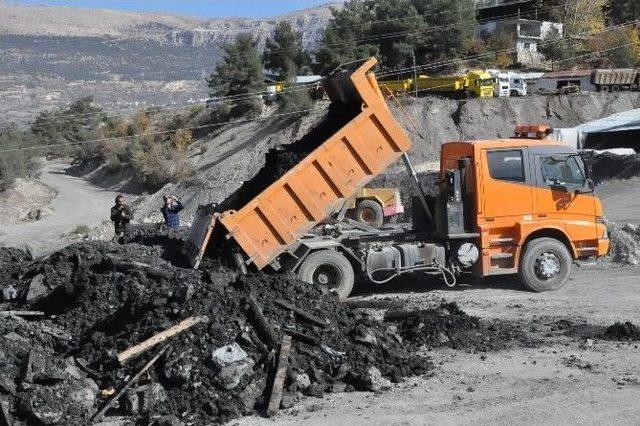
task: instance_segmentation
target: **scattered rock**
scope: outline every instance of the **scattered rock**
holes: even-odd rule
[[[213,352],[212,358],[214,363],[220,368],[232,363],[244,360],[249,356],[235,341],[233,344],[222,347],[217,349]]]
[[[18,298],[18,293],[16,289],[11,285],[7,285],[9,286],[4,287],[2,291],[2,296],[4,301],[12,301]]]
[[[227,364],[220,369],[216,378],[216,383],[221,387],[228,390],[235,389],[246,375],[252,374],[255,363],[250,357],[245,359]]]
[[[303,390],[310,386],[311,384],[311,379],[310,379],[308,374],[304,373],[297,373],[295,382],[296,386],[299,390]]]
[[[373,366],[367,370],[363,379],[363,384],[366,390],[377,392],[384,390],[387,390],[391,388],[391,382],[387,379],[382,376],[382,374],[378,368]]]
[[[438,335],[438,341],[442,344],[444,344],[450,342],[450,340],[448,336],[443,332],[440,332]]]
[[[307,396],[319,398],[323,398],[324,396],[324,387],[318,383],[313,383],[307,387],[304,391],[303,394]]]
[[[25,301],[26,300],[27,303],[31,303],[35,302],[47,294],[50,290],[45,284],[45,277],[43,274],[39,274],[32,279],[27,292]]]
[[[371,345],[377,345],[377,339],[371,330],[363,325],[358,325],[354,331],[353,336],[355,341],[358,342]]]
[[[147,385],[141,386],[129,391],[126,396],[126,404],[128,412],[132,414],[144,414],[149,413],[160,404],[167,400],[167,394],[163,386],[158,383],[153,383]]]

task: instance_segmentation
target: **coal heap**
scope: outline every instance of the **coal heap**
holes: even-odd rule
[[[504,336],[480,325],[477,319],[468,316],[452,304],[413,314],[396,312],[388,321],[378,321],[361,309],[353,309],[338,303],[336,295],[324,288],[318,288],[297,281],[293,276],[257,274],[242,276],[218,266],[197,271],[176,267],[162,257],[167,251],[162,245],[118,244],[107,242],[82,242],[68,247],[48,257],[35,260],[25,253],[0,248],[1,269],[8,271],[0,285],[3,301],[0,307],[0,402],[9,416],[29,424],[86,424],[107,402],[114,401],[105,416],[125,416],[129,421],[150,424],[156,422],[217,423],[264,410],[269,400],[280,345],[285,334],[293,338],[281,405],[286,409],[302,397],[320,397],[329,392],[385,390],[404,377],[428,373],[434,366],[423,350],[440,345],[462,347],[465,334],[498,340]],[[119,361],[116,355],[186,320],[197,319],[194,326],[126,361]],[[135,380],[130,379],[158,354],[162,353],[148,371]],[[15,310],[41,311],[44,315],[9,314]],[[113,397],[127,382],[133,385],[117,399]],[[467,346],[482,350],[488,349],[472,339]]]
[[[218,205],[216,209],[220,211],[240,209],[304,159],[308,155],[352,120],[361,111],[352,107],[333,104],[329,108],[327,115],[312,129],[304,136],[291,144],[275,147],[268,151],[265,157],[265,164],[253,178],[243,183],[241,187]]]

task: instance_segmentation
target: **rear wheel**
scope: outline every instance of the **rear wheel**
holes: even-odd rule
[[[357,221],[364,223],[377,228],[382,226],[384,222],[384,212],[382,206],[377,202],[373,200],[363,200],[358,203],[356,208],[355,215]]]
[[[567,282],[572,270],[572,259],[568,250],[564,244],[557,240],[552,238],[539,238],[533,240],[526,244],[520,263],[518,275],[523,284],[530,290],[538,292],[557,290],[563,287]]]
[[[311,284],[321,286],[325,286],[337,293],[340,301],[346,300],[353,288],[355,277],[353,267],[345,256],[338,252],[333,250],[322,250],[310,254],[303,262],[298,271],[298,278],[302,281]]]

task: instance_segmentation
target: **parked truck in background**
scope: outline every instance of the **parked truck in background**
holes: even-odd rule
[[[486,72],[492,77],[494,86],[494,97],[506,97],[510,96],[511,91],[510,86],[510,82],[508,74],[499,70],[491,69]]]
[[[597,91],[607,92],[630,91],[637,91],[640,86],[640,72],[636,69],[629,68],[629,69],[594,69],[591,76],[591,83],[595,86]]]
[[[509,71],[507,74],[509,82],[510,97],[518,97],[527,96],[528,92],[527,87],[527,82],[521,74]]]
[[[425,75],[418,76],[416,80],[410,78],[402,80],[384,80],[379,83],[381,87],[394,93],[413,92],[417,91],[420,95],[430,94],[434,94],[455,99],[478,98],[494,97],[494,90],[493,79],[489,73],[479,70],[474,70],[462,75],[433,77]]]
[[[397,277],[407,274],[422,274],[440,277],[451,286],[462,273],[483,277],[516,273],[524,285],[534,291],[554,290],[564,286],[571,273],[573,259],[606,254],[609,244],[600,201],[593,195],[593,184],[579,154],[573,149],[548,140],[529,138],[548,133],[537,128],[519,128],[519,138],[509,139],[452,142],[442,145],[438,193],[434,201],[425,196],[407,154],[412,143],[387,106],[372,70],[377,63],[373,57],[356,70],[342,68],[323,83],[332,102],[361,105],[361,112],[279,179],[237,211],[216,211],[215,206],[200,207],[193,223],[186,251],[192,266],[197,267],[208,249],[225,249],[241,271],[248,267],[278,271],[294,271],[302,281],[335,289],[341,299],[348,297],[357,278],[376,286],[381,286]],[[339,220],[346,204],[361,188],[390,165],[401,158],[415,182],[418,200],[413,207],[413,223],[410,228],[392,227],[377,229]]]
[[[527,83],[521,74],[510,71],[508,72],[492,69],[486,71],[492,77],[494,84],[494,96],[499,97],[521,97],[527,95]]]

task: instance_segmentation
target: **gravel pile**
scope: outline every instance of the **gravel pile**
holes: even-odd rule
[[[627,265],[640,265],[640,226],[632,224],[625,224],[607,223],[611,247],[608,255],[612,262]]]

